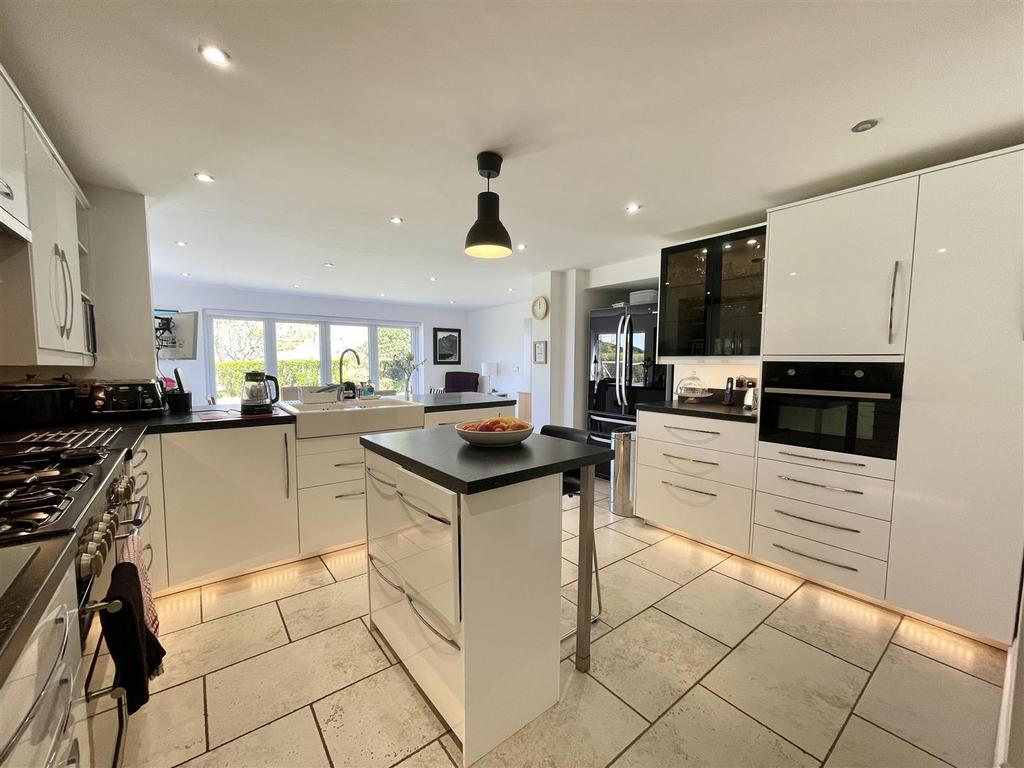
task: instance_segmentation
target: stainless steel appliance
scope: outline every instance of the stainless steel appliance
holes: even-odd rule
[[[163,411],[164,405],[162,384],[153,378],[145,380],[99,380],[89,385],[85,408],[88,413],[95,414],[118,413],[147,414],[158,414]]]
[[[277,378],[259,370],[245,373],[241,396],[241,413],[245,415],[268,414],[273,412],[273,404],[280,400],[280,388]],[[273,383],[274,394],[271,396],[269,382]]]
[[[758,440],[795,447],[892,460],[896,459],[904,363],[889,362],[773,361],[763,363]]]

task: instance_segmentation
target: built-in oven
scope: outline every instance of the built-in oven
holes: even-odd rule
[[[856,361],[829,362],[823,361],[770,361],[763,364],[759,422],[759,441],[850,455],[896,460],[904,363]]]

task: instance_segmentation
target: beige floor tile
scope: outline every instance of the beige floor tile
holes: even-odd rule
[[[147,704],[130,717],[123,768],[169,768],[205,752],[206,746],[202,680],[196,680],[153,695]],[[114,709],[89,719],[87,725],[93,744],[98,745],[92,760],[94,766],[111,765],[117,730],[117,715]]]
[[[286,644],[288,639],[276,605],[271,603],[196,625],[161,637],[160,641],[167,652],[164,662],[164,673],[150,681],[150,691],[161,690],[184,681],[200,677],[234,663]]]
[[[398,658],[378,630],[371,628],[370,624],[369,615],[359,618],[367,630],[376,641],[378,645],[384,653],[390,664],[398,663]]]
[[[561,563],[561,585],[564,586],[577,580],[578,576],[578,568],[574,563],[562,558]]]
[[[658,717],[729,651],[728,647],[704,635],[656,609],[651,608],[600,638],[591,649],[591,674],[650,721]]]
[[[327,768],[330,764],[311,710],[305,707],[186,763],[187,768],[281,768]]]
[[[708,571],[659,602],[656,606],[674,617],[730,646],[735,646],[781,603],[782,599],[713,571]]]
[[[326,628],[340,624],[368,613],[368,590],[367,577],[362,575],[282,599],[278,603],[291,639],[296,640]]]
[[[671,533],[655,526],[648,525],[645,521],[637,517],[621,518],[612,523],[608,527],[613,530],[630,536],[647,544],[654,544],[672,535]]]
[[[949,765],[910,744],[854,715],[852,716],[825,764],[826,768],[878,768],[882,766],[896,766],[900,768],[943,768]]]
[[[600,570],[603,604],[602,620],[614,627],[620,624],[649,607],[676,589],[678,585],[671,581],[644,569],[626,560],[622,560]],[[562,595],[575,603],[578,583],[574,582],[562,588]],[[592,603],[595,613],[597,608],[596,586],[594,586]]]
[[[546,711],[474,764],[474,768],[542,766],[553,768],[589,768],[606,765],[646,727],[647,723],[587,674],[577,672],[568,660],[561,663],[560,697],[557,704]]]
[[[1007,656],[1006,652],[1001,650],[909,617],[904,617],[894,637],[893,642],[937,660],[999,686],[1003,686]]]
[[[870,671],[874,668],[885,649],[900,619],[899,615],[856,599],[810,583],[805,583],[766,621],[769,625]]]
[[[568,532],[564,530],[561,530],[561,541],[565,541],[569,539],[574,538],[574,534]]]
[[[622,519],[612,514],[607,508],[599,503],[595,503],[594,516],[594,530],[598,529]],[[579,527],[579,508],[571,508],[562,512],[562,529],[574,535],[578,535]]]
[[[823,759],[845,722],[869,674],[863,670],[769,627],[761,625],[705,678],[702,684],[756,720],[819,759]]]
[[[562,636],[576,628],[577,618],[576,605],[563,597],[560,602],[561,610],[560,624]],[[565,659],[575,653],[576,643],[575,634],[561,641],[561,659]],[[591,622],[591,642],[610,631],[611,627],[602,621]]]
[[[399,763],[395,768],[452,768],[453,764],[445,750],[437,740],[429,744],[424,748]]]
[[[673,535],[629,557],[628,560],[679,584],[684,584],[695,578],[728,557],[726,553],[679,536]]]
[[[335,580],[342,581],[360,575],[367,574],[366,548],[364,544],[324,554],[322,558]]]
[[[949,763],[965,768],[992,764],[1001,694],[1000,688],[909,650],[896,646],[889,646],[856,708],[856,714]]]
[[[217,746],[302,706],[317,700],[387,666],[388,662],[361,622],[350,622],[316,634],[214,673],[207,677],[207,698],[210,746]]]
[[[203,617],[206,621],[331,583],[335,580],[319,557],[280,566],[201,587]]]
[[[600,528],[594,532],[594,544],[596,548],[600,567],[604,567],[616,561],[624,558],[648,546],[642,542],[625,535],[606,528]],[[577,536],[562,543],[562,557],[574,564],[578,565],[578,556],[579,540]]]
[[[201,599],[200,590],[197,588],[156,598],[155,603],[159,618],[161,636],[200,623],[202,619],[201,612]]]
[[[563,511],[578,507],[580,503],[580,498],[578,494],[573,496],[565,495],[562,496],[562,500],[561,507]]]
[[[714,567],[714,570],[750,585],[784,598],[788,597],[803,583],[802,579],[783,572],[737,556],[733,556]]]
[[[731,768],[817,768],[818,761],[786,741],[701,686],[693,689],[616,761],[615,768],[669,768],[727,766]]]
[[[461,768],[462,764],[462,748],[451,732],[442,736],[439,742],[455,765]]]
[[[373,766],[389,767],[442,735],[446,730],[400,666],[393,666],[327,697],[312,705],[335,767],[369,768]]]

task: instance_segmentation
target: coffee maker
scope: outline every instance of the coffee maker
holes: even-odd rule
[[[244,374],[241,398],[241,415],[248,415],[271,414],[273,410],[273,404],[280,400],[280,388],[277,378],[260,371],[251,371]],[[270,394],[270,382],[273,383],[274,395]]]

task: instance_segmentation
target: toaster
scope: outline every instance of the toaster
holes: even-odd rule
[[[88,384],[88,393],[84,398],[84,411],[94,414],[107,413],[161,413],[164,408],[163,387],[155,378],[146,380],[99,380]]]

